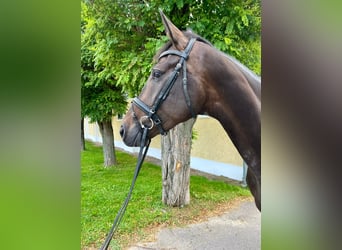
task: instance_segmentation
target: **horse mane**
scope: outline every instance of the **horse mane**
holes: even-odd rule
[[[241,70],[244,75],[247,74],[251,76],[253,78],[259,82],[261,82],[261,80],[260,76],[259,76],[247,67],[240,62],[235,58],[222,52],[221,53],[235,64]]]
[[[261,78],[248,68],[236,59],[235,58],[220,51],[219,51],[222,55],[232,62],[240,71],[244,76],[258,98],[260,101],[261,95]]]

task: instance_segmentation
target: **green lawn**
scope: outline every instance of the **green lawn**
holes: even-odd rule
[[[111,245],[112,249],[119,249],[136,240],[140,240],[147,236],[150,229],[159,225],[183,225],[188,222],[197,220],[205,211],[209,211],[231,200],[240,196],[250,196],[250,192],[246,189],[236,186],[230,185],[221,181],[212,181],[200,176],[191,176],[190,187],[191,185],[191,204],[183,208],[170,208],[163,205],[161,201],[161,193],[162,189],[161,178],[161,167],[145,162],[142,167],[134,189],[132,197],[121,223],[119,229],[114,236]],[[87,141],[86,146],[87,150],[82,152],[81,159],[81,235],[81,248],[94,247],[99,248],[109,230],[114,219],[126,196],[130,186],[134,171],[136,162],[136,158],[124,152],[116,151],[118,166],[110,168],[103,168],[103,161],[102,148]]]

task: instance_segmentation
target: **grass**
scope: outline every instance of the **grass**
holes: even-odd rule
[[[171,208],[162,204],[161,199],[162,186],[161,179],[161,170],[159,166],[145,162],[142,167],[134,189],[132,197],[125,214],[111,244],[112,249],[121,249],[132,243],[148,238],[155,228],[169,226],[181,226],[191,222],[196,222],[225,206],[235,198],[250,196],[250,192],[246,189],[219,181],[210,180],[200,176],[191,176],[190,185],[191,204],[182,208]],[[103,168],[103,161],[102,148],[86,141],[86,151],[82,152],[81,159],[81,245],[82,249],[99,248],[110,228],[113,221],[125,198],[132,180],[136,162],[136,157],[116,150],[118,165],[111,168]]]

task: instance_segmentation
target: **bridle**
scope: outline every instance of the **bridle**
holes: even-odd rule
[[[180,59],[164,86],[160,91],[153,105],[149,106],[139,99],[138,97],[134,98],[132,104],[136,105],[136,106],[146,114],[146,116],[142,116],[138,121],[142,128],[148,128],[150,131],[155,125],[158,127],[160,134],[165,135],[168,133],[162,126],[162,121],[157,113],[158,109],[165,100],[169,94],[173,86],[176,81],[179,74],[181,67],[183,70],[183,90],[186,102],[187,105],[193,118],[197,117],[193,109],[188,91],[187,73],[186,64],[186,60],[187,60],[195,42],[197,38],[191,38],[186,47],[183,51],[172,50],[168,50],[164,52],[159,56],[158,60],[163,57],[169,55],[176,55],[180,57]],[[143,121],[147,121],[150,123],[148,125]]]
[[[186,61],[196,40],[194,37],[188,43],[184,51],[170,50],[163,52],[159,57],[159,59],[167,55],[176,55],[181,57],[174,70],[170,76],[166,84],[159,93],[157,98],[151,108],[138,98],[134,98],[133,103],[147,115],[140,118],[139,122],[143,131],[140,145],[140,149],[137,163],[130,188],[125,200],[113,222],[112,226],[103,244],[100,249],[104,250],[108,249],[110,243],[123,217],[132,194],[135,183],[140,171],[143,162],[148,150],[151,141],[148,137],[148,131],[152,129],[155,124],[158,127],[161,134],[164,135],[167,133],[163,128],[161,119],[156,113],[162,103],[167,97],[175,82],[179,74],[180,69],[183,68],[183,89],[187,105],[193,117],[196,117],[192,107],[187,87],[187,82]],[[150,120],[150,125],[144,124],[144,119]],[[134,110],[133,113],[135,116]]]

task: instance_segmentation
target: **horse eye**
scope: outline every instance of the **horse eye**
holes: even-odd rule
[[[158,78],[164,73],[159,70],[153,70],[152,75],[153,78]]]

